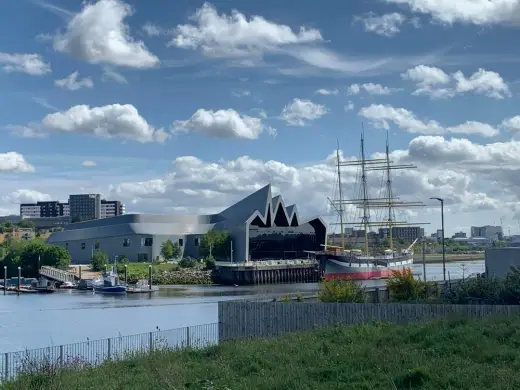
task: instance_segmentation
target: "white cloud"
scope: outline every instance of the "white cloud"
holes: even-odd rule
[[[82,166],[85,167],[95,167],[97,165],[95,161],[90,160],[86,160],[82,162]]]
[[[359,115],[371,120],[374,126],[379,128],[390,129],[389,121],[393,123],[400,128],[410,133],[416,133],[434,135],[446,134],[448,133],[474,135],[479,135],[485,137],[492,137],[499,134],[499,130],[491,125],[475,121],[467,121],[460,125],[448,127],[443,126],[438,122],[434,120],[423,121],[417,118],[412,112],[402,108],[395,108],[389,105],[377,105],[373,104],[360,110]]]
[[[287,45],[293,45],[316,42],[324,40],[318,30],[301,27],[298,32],[294,32],[289,26],[277,24],[267,20],[260,16],[253,16],[248,19],[245,15],[236,10],[231,11],[231,15],[219,14],[213,5],[206,3],[190,18],[194,24],[177,25],[174,35],[169,45],[186,49],[199,49],[206,55],[214,57],[237,57],[253,55],[261,55],[266,52],[276,51],[276,49]]]
[[[337,89],[319,89],[315,91],[315,94],[324,95],[337,95],[339,94],[339,90]]]
[[[73,133],[78,133],[105,138],[116,138],[135,141],[143,143],[152,142],[163,143],[170,136],[161,129],[157,129],[153,127],[142,117],[134,106],[129,104],[114,104],[98,107],[91,107],[87,105],[77,105],[72,107],[65,111],[53,113],[46,116],[38,123],[31,123],[26,126],[10,126],[11,130],[25,131],[27,136],[42,136],[48,132]]]
[[[232,91],[231,95],[232,94],[235,97],[239,98],[242,97],[246,97],[251,96],[251,92],[247,90],[240,90],[238,91]]]
[[[108,67],[103,67],[102,81],[106,82],[111,80],[121,84],[128,84],[128,82],[126,78],[122,75],[114,70]]]
[[[354,106],[355,107],[353,102],[351,101],[349,101],[345,106],[345,108],[344,106],[345,111],[350,111],[354,110]]]
[[[172,211],[190,213],[217,212],[268,183],[272,184],[274,191],[282,194],[287,205],[295,202],[303,215],[327,215],[327,197],[333,196],[335,185],[335,152],[317,163],[292,165],[277,161],[264,161],[245,156],[233,160],[205,161],[193,156],[177,157],[171,171],[148,181],[126,182],[111,187],[114,197],[131,200],[143,205],[149,201],[139,202],[144,199],[163,199],[166,207]],[[476,212],[491,210],[496,214],[501,209],[513,210],[519,199],[520,180],[516,173],[520,164],[520,142],[510,142],[481,145],[473,143],[466,139],[447,139],[437,136],[421,136],[413,139],[407,149],[391,151],[391,159],[397,163],[415,164],[419,169],[407,171],[396,171],[393,178],[395,188],[403,200],[422,200],[428,203],[431,196],[440,196],[445,198],[451,221],[475,218],[473,224],[478,224],[482,214],[475,216]],[[346,197],[355,197],[354,185],[357,169],[345,167],[344,174]],[[433,220],[432,231],[439,222],[437,205],[435,203],[435,214],[430,217],[428,209],[417,217],[410,215],[408,219],[424,221]],[[369,178],[370,194],[375,197],[380,188],[380,174],[372,173]],[[373,153],[370,157],[379,158],[382,153]],[[480,220],[480,223],[493,223],[493,221]],[[384,148],[384,142],[380,142],[380,149]],[[348,215],[351,221],[355,215]]]
[[[60,80],[55,80],[55,85],[62,88],[67,89],[71,91],[75,91],[84,88],[92,88],[94,84],[90,77],[86,77],[82,79],[78,79],[79,74],[77,70],[65,78]]]
[[[163,29],[158,26],[154,25],[153,23],[147,22],[142,27],[143,32],[148,36],[150,37],[154,37],[159,36],[164,34],[165,32]]]
[[[37,34],[35,38],[37,42],[48,42],[53,40],[53,36],[51,34],[43,33],[39,33],[41,34]]]
[[[520,20],[520,2],[517,0],[459,0],[455,1],[447,0],[386,0],[387,3],[406,5],[414,12],[431,15],[436,20],[445,23],[452,24],[457,22],[469,24],[481,25],[504,24],[517,24]]]
[[[8,152],[6,153],[0,153],[0,173],[29,173],[35,171],[34,167],[25,160],[24,156],[16,152]]]
[[[287,105],[282,109],[281,118],[289,124],[297,126],[304,126],[307,122],[315,120],[320,118],[328,113],[328,109],[323,105],[314,103],[309,100],[295,98]]]
[[[151,68],[159,65],[159,59],[147,49],[144,43],[131,37],[128,24],[123,23],[125,19],[133,14],[132,7],[121,0],[100,0],[95,3],[85,3],[83,9],[70,20],[64,33],[57,34],[54,39],[54,48],[58,51],[66,53],[76,58],[95,64],[99,63],[136,68]]]
[[[391,13],[385,14],[378,16],[374,13],[370,13],[362,17],[355,17],[354,21],[358,21],[364,24],[365,31],[375,33],[382,36],[391,37],[395,35],[400,32],[400,28],[405,21],[406,21],[406,17],[402,14],[395,12]]]
[[[199,132],[213,137],[228,138],[257,139],[262,132],[266,131],[273,136],[273,130],[264,124],[261,119],[241,114],[232,109],[212,111],[212,110],[199,109],[194,113],[190,119],[182,121],[182,120],[175,121],[172,126],[173,132]]]
[[[34,76],[42,76],[51,73],[50,63],[45,63],[40,54],[12,54],[0,52],[0,64],[3,70],[8,73],[15,72],[19,72]]]
[[[353,84],[348,88],[347,93],[350,95],[354,95],[359,94],[362,90],[371,95],[387,95],[392,93],[392,89],[391,89],[380,84],[368,83],[358,85],[360,84]]]
[[[34,203],[44,201],[48,201],[52,200],[51,195],[28,189],[19,189],[7,195],[2,197],[2,201],[6,203],[14,204],[29,203]]]
[[[424,95],[428,96],[432,99],[444,99],[468,92],[472,92],[496,99],[502,99],[505,97],[510,97],[511,93],[507,84],[498,73],[480,68],[467,79],[460,70],[450,75],[438,68],[424,65],[419,65],[409,69],[400,76],[405,80],[409,80],[416,83],[416,89],[412,95]]]

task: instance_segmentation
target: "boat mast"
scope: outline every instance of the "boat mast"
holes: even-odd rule
[[[339,139],[337,142],[337,167],[338,177],[339,199],[339,215],[340,219],[341,239],[341,249],[343,252],[345,248],[344,243],[344,234],[343,211],[343,201],[342,186],[341,175],[340,162],[339,143]]]
[[[407,202],[399,200],[399,197],[395,197],[393,193],[391,177],[391,170],[413,169],[418,167],[410,164],[396,164],[390,158],[389,142],[387,133],[386,152],[386,156],[382,158],[366,159],[364,144],[364,129],[361,136],[361,159],[354,161],[339,161],[339,151],[337,152],[338,162],[338,173],[341,167],[361,167],[361,171],[362,199],[357,199],[343,200],[343,193],[341,189],[339,200],[329,200],[333,206],[341,215],[345,205],[354,205],[359,209],[363,209],[363,216],[361,221],[349,223],[345,222],[343,218],[340,219],[340,224],[343,232],[345,224],[364,228],[365,234],[365,251],[368,256],[368,227],[389,227],[390,247],[394,251],[392,227],[425,225],[430,223],[410,223],[403,221],[398,221],[394,220],[394,209],[401,207],[424,207],[425,203],[417,201]],[[374,198],[369,198],[369,191],[367,181],[367,171],[384,171],[387,179],[386,184],[388,194],[384,197]],[[388,209],[388,218],[384,216],[381,221],[370,221],[370,208],[383,208]]]
[[[363,200],[363,216],[362,221],[364,228],[364,236],[365,240],[364,245],[365,249],[365,253],[368,257],[369,253],[368,246],[368,227],[369,219],[368,196],[368,192],[366,176],[365,156],[364,143],[364,130],[363,128],[361,136],[361,173]]]
[[[390,249],[394,254],[393,247],[393,231],[392,233],[393,227],[393,215],[392,200],[393,196],[392,192],[391,171],[389,151],[389,141],[388,132],[387,130],[386,147],[386,170],[387,182],[386,180],[388,203],[388,219],[389,239]]]

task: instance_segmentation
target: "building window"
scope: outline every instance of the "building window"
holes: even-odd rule
[[[195,246],[197,246],[198,248],[199,244],[199,239],[197,236],[194,241]]]
[[[85,250],[86,246],[86,244],[85,243],[81,243],[81,249],[84,250]]]
[[[184,246],[183,245],[183,240],[181,237],[178,241],[180,247]]]
[[[123,247],[129,247],[130,245],[130,240],[129,238],[125,238],[123,241]]]
[[[144,239],[144,246],[149,247],[151,247],[153,244],[153,239],[152,237],[148,237]]]

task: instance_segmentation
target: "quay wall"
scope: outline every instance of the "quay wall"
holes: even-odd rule
[[[219,341],[246,338],[265,337],[274,337],[291,332],[309,330],[318,327],[337,324],[353,325],[381,321],[402,324],[421,321],[427,321],[439,317],[453,316],[458,317],[482,317],[492,315],[508,315],[520,313],[520,306],[492,305],[458,305],[436,304],[389,304],[367,303],[356,304],[336,303],[284,302],[261,302],[221,301],[218,305],[219,329]]]

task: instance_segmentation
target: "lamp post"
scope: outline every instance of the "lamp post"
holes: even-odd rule
[[[444,199],[439,197],[433,197],[429,199],[440,201],[441,207],[441,219],[442,239],[442,253],[443,273],[443,280],[446,281],[446,273],[445,252],[445,241],[444,220]]]

